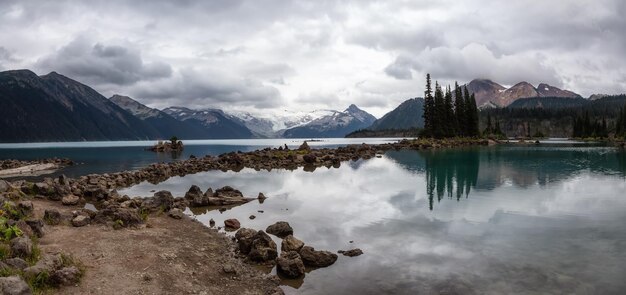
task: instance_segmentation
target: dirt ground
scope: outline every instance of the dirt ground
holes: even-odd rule
[[[263,274],[256,268],[241,262],[233,253],[234,245],[226,236],[188,218],[177,220],[163,214],[159,216],[150,216],[144,227],[136,229],[115,229],[102,225],[89,225],[82,227],[74,227],[70,225],[46,226],[46,234],[39,241],[42,253],[51,253],[64,252],[72,255],[84,264],[86,271],[81,283],[76,286],[53,290],[52,293],[66,294],[272,294],[277,290],[278,280],[275,276]],[[46,208],[54,208],[69,214],[77,208],[66,207],[57,202],[34,200],[36,216],[41,217]]]

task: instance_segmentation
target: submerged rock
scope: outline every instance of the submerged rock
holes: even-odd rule
[[[363,254],[363,252],[361,249],[357,248],[349,250],[339,250],[338,253],[343,255],[345,256],[352,257],[359,256]]]
[[[332,265],[337,260],[338,256],[335,254],[328,251],[316,251],[313,247],[305,246],[300,250],[300,254],[305,265],[309,266],[318,267],[326,267]]]
[[[279,221],[274,224],[271,225],[266,228],[266,232],[282,238],[293,234],[293,230],[291,227],[288,222],[283,221]]]
[[[293,251],[287,251],[281,253],[280,257],[277,258],[277,269],[280,273],[289,278],[297,278],[305,274],[305,267],[303,262],[300,256],[297,252]]]

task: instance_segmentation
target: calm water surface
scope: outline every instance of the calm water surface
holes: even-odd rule
[[[234,151],[241,151],[245,152],[267,147],[276,147],[286,144],[292,148],[299,146],[306,139],[237,139],[233,140],[184,140],[185,148],[181,153],[156,153],[144,150],[148,147],[154,145],[156,141],[123,141],[44,143],[28,143],[0,144],[0,159],[32,160],[55,157],[60,158],[68,158],[74,161],[77,165],[68,167],[57,173],[48,176],[55,176],[62,173],[70,177],[75,177],[92,173],[107,173],[138,169],[157,162],[166,162],[187,159],[191,156],[217,155]],[[369,143],[374,144],[397,141],[397,139],[373,138],[360,139],[330,138],[308,142],[311,147],[333,147],[351,144]],[[32,177],[37,179],[43,177]]]
[[[133,196],[150,196],[152,190],[166,189],[181,197],[193,183],[204,189],[232,185],[250,197],[262,192],[269,198],[263,203],[253,202],[222,212],[205,208],[186,212],[205,223],[212,218],[220,225],[228,218],[238,218],[244,227],[262,229],[279,220],[288,221],[294,229],[295,236],[317,249],[334,251],[360,247],[366,254],[352,258],[340,256],[335,264],[327,268],[309,270],[304,279],[283,281],[285,291],[290,294],[540,294],[624,294],[626,290],[626,153],[613,148],[583,145],[539,145],[535,146],[505,146],[423,152],[407,151],[389,152],[381,158],[345,163],[338,169],[319,168],[313,172],[274,170],[270,172],[245,169],[240,173],[215,171],[172,178],[158,185],[143,183],[120,192]],[[257,217],[253,220],[247,218],[253,214]]]

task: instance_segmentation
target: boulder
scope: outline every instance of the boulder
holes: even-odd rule
[[[311,164],[315,163],[317,158],[316,157],[315,155],[307,154],[302,156],[305,163],[310,164]]]
[[[168,212],[168,216],[173,218],[176,219],[182,219],[184,216],[184,214],[182,210],[177,208],[173,208]]]
[[[270,261],[276,259],[277,255],[277,246],[275,242],[263,231],[258,231],[252,238],[251,250],[248,256],[251,260],[259,262],[263,262]]]
[[[239,251],[243,254],[247,255],[250,252],[252,243],[253,242],[253,238],[257,232],[257,231],[252,229],[246,228],[241,228],[236,232],[235,237],[237,241],[239,247]]]
[[[240,222],[236,219],[226,219],[224,222],[225,228],[229,229],[233,229],[235,230],[240,228]]]
[[[75,266],[71,266],[67,267],[64,267],[60,269],[56,270],[50,275],[49,279],[52,284],[56,286],[68,286],[73,285],[79,282],[81,275],[81,271]]]
[[[192,185],[188,192],[185,195],[185,199],[189,201],[189,206],[192,207],[199,207],[208,206],[209,204],[209,197],[202,193],[202,192],[198,186],[194,185]]]
[[[57,225],[61,223],[63,219],[63,218],[61,214],[58,210],[54,209],[46,209],[44,213],[44,217],[43,219],[47,224],[52,225]]]
[[[328,251],[317,251],[312,247],[308,246],[304,246],[299,252],[303,261],[305,265],[309,266],[318,267],[326,267],[331,265],[337,260],[338,256],[335,254]]]
[[[282,238],[293,234],[293,230],[289,224],[290,223],[288,223],[284,221],[279,221],[274,224],[271,225],[266,228],[266,232]]]
[[[28,216],[33,212],[34,208],[33,203],[30,201],[19,201],[17,205],[17,209],[20,215],[21,214],[23,216]]]
[[[91,221],[89,216],[81,215],[79,215],[72,219],[72,225],[76,227],[81,227],[86,225],[90,223],[90,221]]]
[[[120,220],[123,224],[123,226],[133,226],[138,225],[143,223],[143,220],[137,209],[127,208],[120,208],[112,212],[112,217],[114,221]]]
[[[80,198],[77,196],[71,194],[63,197],[61,201],[63,205],[70,206],[77,205],[79,202]]]
[[[32,246],[33,248],[32,242],[29,237],[22,236],[21,237],[17,237],[11,240],[10,245],[13,256],[18,257],[24,258],[29,257],[32,253]]]
[[[7,259],[3,262],[7,263],[5,264],[15,269],[19,270],[23,270],[29,266],[27,262],[24,259],[15,257],[17,258],[13,258]]]
[[[267,198],[261,191],[258,195],[257,199],[261,201],[265,200]]]
[[[29,219],[31,220],[26,220],[26,222],[36,236],[40,238],[43,237],[44,233],[45,233],[44,228],[44,224],[43,220],[39,219]]]
[[[32,237],[35,235],[33,231],[29,225],[23,220],[18,220],[14,225],[21,230],[23,235],[30,238],[31,237]]]
[[[233,188],[229,186],[223,186],[225,187],[216,190],[213,196],[217,198],[243,198],[243,195],[240,191]]]
[[[293,251],[287,251],[281,253],[280,257],[277,258],[277,269],[280,273],[286,277],[291,278],[297,278],[305,274],[305,267],[303,262],[300,256],[297,252]]]
[[[37,277],[41,273],[51,274],[54,270],[61,266],[62,262],[60,255],[44,255],[35,265],[25,268],[23,272],[26,277],[33,278]]]
[[[0,193],[6,192],[10,190],[11,188],[10,184],[7,181],[3,180],[0,179]]]
[[[298,150],[302,151],[305,150],[307,151],[311,149],[310,148],[307,142],[308,141],[304,141],[302,145],[299,146]]]
[[[289,235],[283,239],[281,243],[281,251],[294,251],[299,252],[302,248],[304,244],[305,243],[291,235]]]
[[[14,275],[15,276],[4,277],[0,277],[0,294],[7,295],[31,295],[32,291],[26,282],[20,276]]]
[[[157,192],[150,198],[144,202],[144,206],[151,209],[156,210],[161,210],[165,212],[169,211],[172,207],[174,202],[174,198],[170,192],[165,190]]]
[[[338,253],[344,255],[344,256],[353,257],[358,256],[363,254],[363,252],[361,249],[357,248],[349,250],[339,250]]]

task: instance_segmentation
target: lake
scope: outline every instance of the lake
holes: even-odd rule
[[[288,221],[294,229],[294,236],[319,250],[339,251],[359,247],[365,253],[357,258],[340,256],[335,264],[327,268],[309,269],[304,278],[296,280],[283,279],[283,288],[287,294],[516,294],[624,294],[626,287],[626,152],[599,145],[558,142],[530,146],[509,145],[429,151],[389,151],[383,157],[342,163],[341,168],[319,168],[312,172],[279,170],[263,171],[245,169],[240,172],[213,171],[171,178],[157,185],[142,183],[119,192],[131,196],[151,196],[153,190],[169,190],[176,196],[182,196],[194,183],[203,190],[229,185],[254,198],[261,191],[269,198],[262,203],[256,201],[221,212],[210,208],[195,208],[185,212],[206,224],[213,218],[219,226],[228,218],[238,218],[244,228],[264,229],[277,221]],[[138,167],[152,160],[177,160],[128,147],[95,147],[98,151],[83,159],[97,159],[99,154],[121,164],[107,166],[107,171],[119,167]],[[191,154],[218,153],[235,149],[251,150],[264,144],[187,145],[183,159]],[[15,148],[9,151],[16,154],[36,155],[36,150]],[[58,155],[74,159],[71,147],[62,147]],[[298,145],[301,141],[284,140],[271,141],[274,146],[284,143]],[[77,148],[76,154],[88,154],[87,148]],[[347,143],[329,140],[326,145]],[[86,165],[97,167],[97,162]]]
[[[391,151],[381,158],[345,163],[338,169],[319,168],[313,172],[274,170],[270,172],[247,169],[237,173],[214,171],[172,178],[158,185],[143,183],[122,191],[131,196],[150,196],[153,190],[168,189],[176,196],[182,196],[193,183],[205,189],[230,185],[253,197],[262,191],[268,198],[263,204],[256,201],[222,212],[208,208],[188,210],[189,214],[206,224],[213,218],[219,226],[228,218],[238,218],[244,227],[263,229],[277,221],[288,221],[294,229],[294,236],[319,250],[339,251],[360,247],[365,254],[352,258],[340,256],[337,262],[328,268],[312,269],[300,280],[282,280],[287,294],[487,294],[538,293],[623,294],[626,289],[626,180],[626,153],[613,148],[583,144],[546,144],[527,146],[501,146],[432,151]]]

